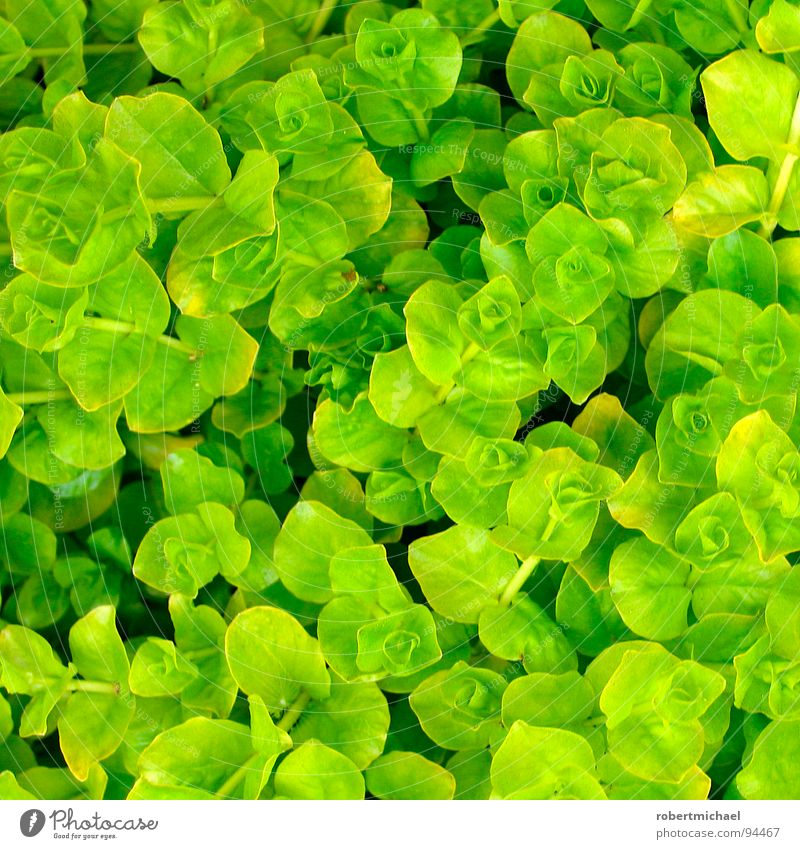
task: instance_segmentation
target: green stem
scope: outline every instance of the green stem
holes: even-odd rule
[[[303,691],[287,709],[278,723],[276,727],[288,733],[300,717],[310,701],[310,696],[307,692]]]
[[[765,218],[759,229],[759,233],[765,238],[769,238],[777,224],[777,219],[792,177],[794,166],[798,159],[797,154],[789,153],[783,159],[774,185]]]
[[[470,30],[460,39],[463,47],[469,46],[480,41],[485,33],[501,21],[500,16],[499,9],[496,9],[488,15],[474,28]]]
[[[132,333],[137,330],[136,326],[132,323],[97,317],[86,316],[83,321],[83,325],[90,328],[105,332],[125,334]],[[161,335],[155,340],[159,343],[195,357],[198,351],[192,346],[174,337],[166,335]]]
[[[470,343],[461,356],[461,366],[462,368],[472,360],[476,356],[483,350],[475,343]],[[443,402],[451,392],[455,384],[451,383],[442,386],[435,396],[436,402],[438,404]]]
[[[99,43],[95,44],[83,44],[83,55],[106,55],[112,53],[119,53],[136,52],[140,49],[136,43]],[[70,47],[62,46],[56,47],[30,48],[25,52],[33,59],[43,59],[57,57],[67,54],[71,49]]]
[[[119,683],[84,680],[75,680],[70,683],[69,688],[72,692],[78,691],[83,692],[106,694],[119,695],[120,691],[120,687]]]
[[[689,351],[684,354],[685,357],[710,372],[716,377],[722,375],[724,371],[723,366],[716,360],[713,357],[699,354]]]
[[[743,33],[748,29],[747,18],[747,13],[743,7],[735,0],[725,0],[725,7],[739,34]]]
[[[34,404],[41,404],[66,400],[71,400],[73,397],[71,392],[66,389],[61,390],[42,390],[26,392],[6,393],[5,398],[19,406]]]
[[[461,357],[461,363],[462,367],[468,363],[483,350],[475,343],[471,342],[467,347]]]
[[[662,28],[657,20],[651,20],[646,28],[653,42],[662,45],[666,45],[666,40]]]
[[[162,335],[157,338],[157,342],[168,347],[170,347],[177,351],[188,354],[192,360],[198,358],[198,352],[196,348],[174,337],[165,335]]]
[[[777,220],[780,209],[783,204],[792,176],[795,164],[798,160],[798,154],[792,151],[800,142],[800,96],[797,97],[786,145],[789,149],[781,163],[766,212],[758,231],[763,238],[769,239],[777,224]]]
[[[189,196],[185,197],[174,197],[158,199],[151,199],[147,201],[147,205],[148,209],[151,214],[171,214],[176,213],[189,212],[205,208],[209,206],[216,201],[216,197],[200,196]]]
[[[406,104],[405,105],[410,115],[420,140],[423,142],[427,142],[430,138],[430,134],[427,121],[421,111],[414,106]]]
[[[338,3],[338,0],[323,0],[323,1],[311,24],[310,28],[305,38],[305,44],[311,44],[317,39],[324,29]]]
[[[136,329],[134,324],[131,323],[97,317],[86,316],[83,320],[83,325],[92,329],[114,333],[131,333]]]
[[[262,757],[260,753],[256,752],[226,780],[216,792],[216,795],[222,797],[231,797],[233,792],[245,777],[247,773],[258,760]]]
[[[533,556],[525,559],[522,563],[518,570],[506,586],[500,598],[500,605],[508,605],[534,571],[537,565],[541,562],[541,558]]]
[[[442,386],[436,394],[435,397],[436,404],[440,404],[444,402],[454,387],[453,383]]]
[[[191,650],[183,652],[184,656],[189,660],[193,661],[200,660],[210,657],[215,657],[219,655],[222,650],[218,647],[215,646],[203,649]]]

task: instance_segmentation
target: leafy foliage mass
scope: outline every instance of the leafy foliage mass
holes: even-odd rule
[[[800,798],[800,418],[800,8],[791,0],[559,0],[422,0],[421,4],[310,0],[4,0],[0,22],[0,252],[4,266],[0,330],[0,796],[7,798],[497,798]]]

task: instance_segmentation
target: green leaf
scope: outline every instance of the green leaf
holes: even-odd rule
[[[256,342],[229,316],[200,319],[184,315],[179,317],[176,326],[180,344],[174,344],[171,337],[161,337],[156,347],[151,367],[138,383],[125,397],[125,411],[130,428],[140,433],[153,433],[183,428],[212,406],[215,399],[222,395],[234,395],[247,385],[258,349]],[[164,403],[165,397],[170,399],[169,406]]]
[[[558,674],[535,673],[514,679],[504,691],[502,701],[502,722],[509,729],[516,721],[521,720],[531,726],[571,729],[574,725],[577,733],[581,733],[580,725],[593,714],[596,698],[590,683],[576,671]]]
[[[226,718],[232,709],[238,689],[229,669],[224,650],[224,638],[227,627],[225,621],[219,613],[206,605],[194,606],[189,598],[174,593],[169,600],[169,612],[175,629],[175,643],[186,659],[191,657],[191,662],[197,669],[198,675],[182,689],[180,696],[182,705],[201,713],[207,713],[213,718]]]
[[[474,135],[474,124],[464,120],[454,120],[443,123],[432,135],[430,142],[414,146],[409,167],[409,173],[416,186],[426,186],[460,172],[464,167],[468,148]]]
[[[379,758],[370,765],[366,772],[366,787],[372,795],[380,799],[393,800],[445,800],[452,799],[455,791],[455,780],[450,772],[417,753],[402,751],[394,751]]]
[[[281,763],[275,773],[275,794],[283,798],[302,800],[363,800],[365,791],[364,778],[354,763],[344,755],[318,741],[309,740],[288,755]]]
[[[358,89],[388,89],[397,100],[420,111],[440,105],[450,97],[456,84],[462,61],[461,47],[455,35],[441,26],[434,16],[420,9],[409,9],[396,13],[388,23],[370,18],[363,20],[355,40],[355,58],[357,66],[345,69],[345,83]],[[368,110],[360,102],[359,107],[364,116]]]
[[[258,227],[259,232],[269,236],[276,227],[275,211],[273,199],[273,193],[279,178],[279,163],[275,157],[260,151],[246,151],[231,183],[225,190],[223,195],[225,206],[236,215]],[[254,182],[258,185],[258,190],[253,189]]]
[[[310,740],[316,740],[350,759],[360,769],[364,769],[383,752],[390,721],[389,710],[386,700],[376,684],[356,682],[339,682],[334,680],[331,685],[331,696],[323,701],[312,701],[298,723],[292,728],[292,740],[299,745]]]
[[[625,653],[622,643],[617,665],[600,695],[600,707],[607,717],[608,740],[609,750],[628,772],[649,781],[678,782],[700,758],[703,752],[705,738],[704,719],[712,705],[725,689],[725,680],[721,675],[694,661],[680,661],[659,645],[644,643]]]
[[[619,400],[614,396],[604,392],[590,399],[572,424],[572,431],[590,439],[600,447],[600,454],[595,461],[615,470],[624,480],[632,472],[641,456],[648,450],[654,447],[653,439],[641,422],[637,421],[624,410]]]
[[[73,625],[70,631],[69,643],[73,661],[78,671],[84,678],[115,683],[123,693],[127,688],[128,675],[130,667],[125,649],[115,624],[115,609],[109,605],[96,608]]]
[[[438,745],[448,749],[463,750],[480,749],[492,743],[500,734],[500,703],[506,681],[501,675],[486,669],[474,668],[463,662],[458,662],[448,670],[435,673],[420,684],[410,695],[409,702],[425,733]]]
[[[793,442],[772,420],[768,412],[762,410],[740,420],[731,430],[721,448],[717,461],[717,477],[720,488],[731,492],[738,500],[745,524],[756,539],[762,558],[768,561],[797,549],[798,539],[795,518],[800,507],[800,491],[797,487],[794,469],[800,458]]]
[[[142,752],[138,762],[138,780],[129,798],[155,799],[168,798],[212,799],[218,791],[224,790],[231,780],[250,760],[254,753],[248,726],[226,720],[213,720],[202,717],[194,717],[157,735]],[[230,791],[223,793],[225,797],[241,798],[241,788],[237,794],[238,781]]]
[[[526,246],[528,256],[534,268],[534,285],[537,298],[545,308],[566,321],[577,325],[594,312],[603,302],[614,286],[615,274],[609,258],[605,256],[609,248],[608,240],[599,226],[576,208],[562,202],[554,207],[537,222],[528,235]]]
[[[133,567],[134,574],[138,579],[160,591],[169,594],[177,592],[193,597],[220,572],[230,579],[235,578],[246,569],[250,556],[250,542],[235,530],[233,513],[222,505],[209,502],[199,505],[195,513],[186,513],[159,521],[148,530],[135,556]]]
[[[751,758],[745,767],[736,777],[736,784],[745,799],[793,799],[798,793],[798,777],[793,756],[797,748],[798,737],[797,732],[800,725],[797,721],[777,721],[769,724],[756,739]]]
[[[492,787],[497,798],[512,799],[604,799],[605,795],[595,776],[595,760],[591,748],[584,738],[570,731],[560,729],[533,727],[520,720],[514,723],[492,760],[491,773]]]
[[[244,481],[233,469],[223,469],[214,464],[212,460],[193,451],[183,450],[168,454],[160,469],[166,504],[169,511],[175,515],[190,511],[207,500],[230,506],[238,503],[244,498]]]
[[[436,635],[436,625],[429,610],[425,606],[410,604],[388,610],[381,604],[354,596],[343,596],[330,601],[320,614],[318,632],[325,656],[330,665],[346,680],[374,681],[389,676],[408,676],[438,661],[443,656]]]
[[[519,296],[510,280],[504,277],[498,277],[491,280],[458,308],[458,325],[460,330],[470,341],[486,351],[518,335],[521,327],[521,310]]]
[[[578,660],[563,627],[555,623],[541,607],[525,595],[519,594],[512,601],[511,605],[493,604],[482,609],[479,621],[479,634],[481,642],[494,656],[520,663],[527,672],[544,672],[557,674],[575,669]]]
[[[17,428],[23,417],[24,413],[23,409],[7,397],[0,387],[0,458],[4,457],[12,440]]]
[[[418,432],[428,450],[450,456],[465,457],[474,438],[481,437],[512,438],[520,423],[520,412],[514,401],[509,399],[488,401],[465,390],[456,389],[449,394],[445,403],[432,408],[420,418],[417,424]]]
[[[370,472],[377,469],[390,468],[396,464],[408,439],[407,432],[389,424],[379,418],[366,393],[360,393],[350,411],[329,398],[317,406],[314,417],[313,430],[316,444],[323,457],[335,464],[349,468],[357,472]]]
[[[409,548],[409,564],[429,603],[440,614],[458,622],[477,623],[483,608],[496,600],[517,569],[517,560],[512,554],[495,545],[486,531],[457,525],[445,531],[413,541]]]
[[[4,19],[0,19],[0,79],[4,83],[10,80],[26,67],[29,61],[26,44],[18,29],[11,23]]]
[[[261,19],[250,13],[244,4],[235,2],[187,3],[168,2],[151,6],[146,10],[138,35],[138,40],[151,63],[161,72],[179,79],[189,91],[202,92],[226,80],[263,49],[264,39]]]
[[[431,486],[431,492],[451,519],[461,525],[485,529],[492,527],[504,520],[510,483],[484,488],[469,472],[464,461],[450,457],[442,457]]]
[[[722,165],[713,171],[702,174],[687,186],[686,190],[676,202],[674,209],[674,221],[680,227],[691,233],[712,238],[724,236],[749,223],[760,220],[767,210],[769,201],[769,188],[763,173],[758,169],[750,166],[732,165]]]
[[[576,21],[554,12],[542,11],[527,18],[518,29],[507,58],[506,73],[511,90],[519,103],[530,106],[547,127],[561,115],[574,114],[569,103],[560,92],[558,83],[565,63],[570,56],[581,56],[591,52],[591,41],[585,29]]]
[[[275,565],[282,583],[299,598],[316,602],[325,602],[331,598],[330,575],[331,561],[337,553],[355,547],[372,545],[372,539],[359,525],[349,519],[343,518],[320,502],[310,500],[297,503],[286,519],[276,539],[274,554]]]
[[[4,770],[0,775],[0,794],[4,800],[36,800],[38,797],[23,789],[19,784],[14,774],[9,770]]]
[[[14,189],[7,201],[8,220],[16,267],[56,286],[82,288],[94,282],[129,259],[150,227],[150,218],[139,184],[140,164],[108,139],[99,139],[84,166],[77,171],[60,171],[49,174],[35,193]],[[97,204],[98,195],[104,202]]]
[[[164,201],[176,198],[178,209],[191,198],[207,198],[222,193],[230,181],[230,174],[219,135],[187,101],[175,95],[160,92],[143,98],[118,97],[109,109],[105,130],[106,137],[140,162],[142,189],[149,200]],[[159,6],[153,9],[154,14],[161,10]]]
[[[379,231],[387,221],[390,209],[392,180],[380,170],[374,157],[368,151],[362,151],[341,167],[334,176],[324,181],[316,180],[312,182],[294,178],[285,183],[286,189],[326,202],[334,208],[345,223],[347,230],[348,250],[352,251],[364,245],[370,236]]]
[[[552,448],[533,460],[525,475],[512,483],[508,504],[508,525],[501,525],[494,531],[494,540],[523,558],[534,556],[568,561],[577,558],[588,543],[599,513],[599,501],[612,497],[622,484],[618,475],[610,469],[583,460],[569,448]]]
[[[635,236],[642,230],[642,221],[663,216],[677,201],[685,185],[687,174],[686,166],[678,150],[672,142],[670,130],[653,122],[639,118],[624,118],[615,122],[604,132],[597,151],[592,154],[590,172],[583,193],[583,201],[592,217],[602,219],[614,217],[624,222]]]
[[[774,0],[769,6],[767,14],[760,18],[756,25],[755,32],[759,47],[767,54],[784,53],[790,53],[800,49],[800,10],[794,5],[784,0]]]
[[[737,357],[740,351],[740,329],[758,316],[758,309],[752,301],[736,293],[713,289],[695,293],[682,300],[666,319],[653,338],[648,348],[645,364],[651,389],[660,401],[676,394],[696,391],[712,378],[723,373],[724,363]]]
[[[617,547],[612,557],[609,574],[612,597],[625,623],[635,633],[648,639],[663,641],[680,636],[687,629],[687,611],[692,598],[692,592],[688,585],[691,569],[689,562],[677,557],[643,536]]]
[[[369,400],[380,418],[391,425],[401,428],[414,427],[419,418],[438,402],[436,385],[432,383],[419,371],[407,346],[403,346],[395,350],[378,354],[375,358],[370,375]]]
[[[436,281],[431,281],[417,288],[404,308],[408,345],[415,363],[420,372],[432,382],[439,385],[448,385],[461,367],[461,358],[467,346],[467,341],[459,327],[457,316],[462,302],[456,290],[446,284]]]
[[[789,659],[794,659],[797,654],[797,637],[800,626],[800,619],[797,613],[798,583],[800,574],[792,568],[785,576],[785,580],[769,598],[766,605],[765,616],[766,624],[771,636],[771,648],[778,654]]]
[[[178,694],[199,675],[197,668],[180,653],[171,641],[159,638],[149,637],[137,650],[132,660],[130,679],[131,690],[137,695],[149,697],[165,696]]]
[[[45,639],[33,631],[18,625],[6,625],[0,632],[0,668],[3,687],[10,693],[19,693],[31,696],[20,721],[20,736],[42,736],[46,734],[49,715],[60,699],[66,693],[75,674],[75,666],[63,666]]]
[[[302,69],[283,75],[274,85],[254,84],[247,97],[245,119],[249,132],[254,132],[258,141],[267,151],[277,154],[291,152],[297,154],[307,154],[323,152],[333,130],[333,115],[312,69]]]
[[[784,146],[789,136],[795,104],[800,87],[797,76],[789,67],[766,57],[753,50],[738,50],[721,59],[703,71],[700,78],[706,101],[710,124],[722,144],[734,159],[743,161],[756,157],[764,157],[780,163],[785,154]]]
[[[330,679],[318,642],[307,634],[295,618],[285,611],[268,607],[254,607],[239,613],[229,625],[225,639],[225,650],[232,673],[240,688],[249,695],[259,696],[271,712],[276,714],[289,708],[303,691],[315,699],[326,699],[330,692]]]

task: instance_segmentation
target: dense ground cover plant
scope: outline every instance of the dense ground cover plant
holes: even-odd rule
[[[0,6],[0,248],[4,270],[0,304],[0,798],[496,798],[800,798],[800,465],[797,396],[800,380],[800,10],[783,0],[634,3],[629,0],[353,2],[329,0],[4,0]]]

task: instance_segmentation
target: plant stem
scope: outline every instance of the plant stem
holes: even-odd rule
[[[97,317],[86,316],[83,321],[83,325],[92,329],[114,333],[122,333],[129,334],[137,331],[136,326],[132,323]],[[197,350],[192,346],[174,337],[166,335],[161,335],[155,340],[159,343],[179,351],[193,356],[197,355]]]
[[[61,390],[41,390],[26,392],[6,393],[6,399],[20,406],[28,404],[40,404],[73,399],[72,393],[66,389]]]
[[[467,347],[461,357],[461,361],[462,367],[468,363],[483,350],[475,342],[471,342]]]
[[[147,201],[147,205],[148,209],[151,214],[168,214],[195,211],[206,207],[216,201],[216,197],[200,196],[189,196],[185,197],[176,197],[157,199],[151,199]]]
[[[277,728],[288,733],[300,717],[310,701],[310,696],[307,692],[303,691],[298,696],[292,704],[288,707],[280,720],[276,725]]]
[[[427,122],[422,112],[414,106],[404,104],[409,113],[421,142],[427,142],[430,138],[430,134]]]
[[[742,7],[737,0],[725,0],[725,7],[739,34],[743,33],[748,29],[747,18],[747,12]]]
[[[337,0],[324,0],[311,23],[310,28],[305,38],[305,43],[310,44],[314,42],[323,31],[339,1]]]
[[[651,20],[643,23],[643,27],[645,23],[650,25],[645,27],[653,42],[658,44],[665,45],[666,41],[661,27],[657,20]]]
[[[461,356],[461,367],[467,364],[483,350],[476,343],[470,343]],[[454,382],[441,387],[435,396],[437,404],[442,403],[447,397],[454,387]]]
[[[520,591],[526,580],[530,577],[537,565],[541,562],[541,558],[536,556],[532,556],[525,559],[520,566],[518,570],[506,586],[500,598],[500,605],[509,605],[515,594]]]
[[[463,47],[469,46],[481,40],[482,36],[496,24],[500,22],[500,16],[499,9],[496,9],[488,15],[474,28],[470,30],[460,39]]]
[[[241,782],[245,778],[246,774],[255,762],[261,757],[260,753],[256,752],[227,779],[216,792],[216,795],[222,797],[230,797],[233,791]]]
[[[437,404],[444,402],[454,387],[454,383],[450,383],[443,386],[439,389],[435,396],[435,400]]]
[[[157,342],[161,344],[172,348],[177,351],[188,354],[193,359],[197,358],[199,352],[194,347],[174,337],[166,335],[162,335],[157,338]]]
[[[92,329],[115,333],[130,333],[135,330],[135,326],[131,323],[98,317],[86,316],[83,321],[83,325]]]
[[[786,144],[789,149],[781,163],[766,212],[758,231],[763,238],[769,239],[777,224],[777,219],[791,180],[795,164],[798,160],[798,154],[792,151],[800,142],[800,94],[797,99]]]
[[[84,692],[119,695],[120,691],[120,687],[119,683],[84,680],[75,680],[70,683],[69,689],[74,692],[77,691]]]
[[[99,43],[95,44],[84,44],[82,49],[84,55],[104,55],[112,53],[120,53],[135,52],[140,49],[136,43]],[[56,58],[67,54],[71,48],[58,46],[59,47],[30,48],[25,52],[33,59],[37,59]]]
[[[189,660],[193,661],[200,660],[210,657],[218,656],[222,650],[216,646],[202,649],[191,650],[183,652],[184,656]]]

